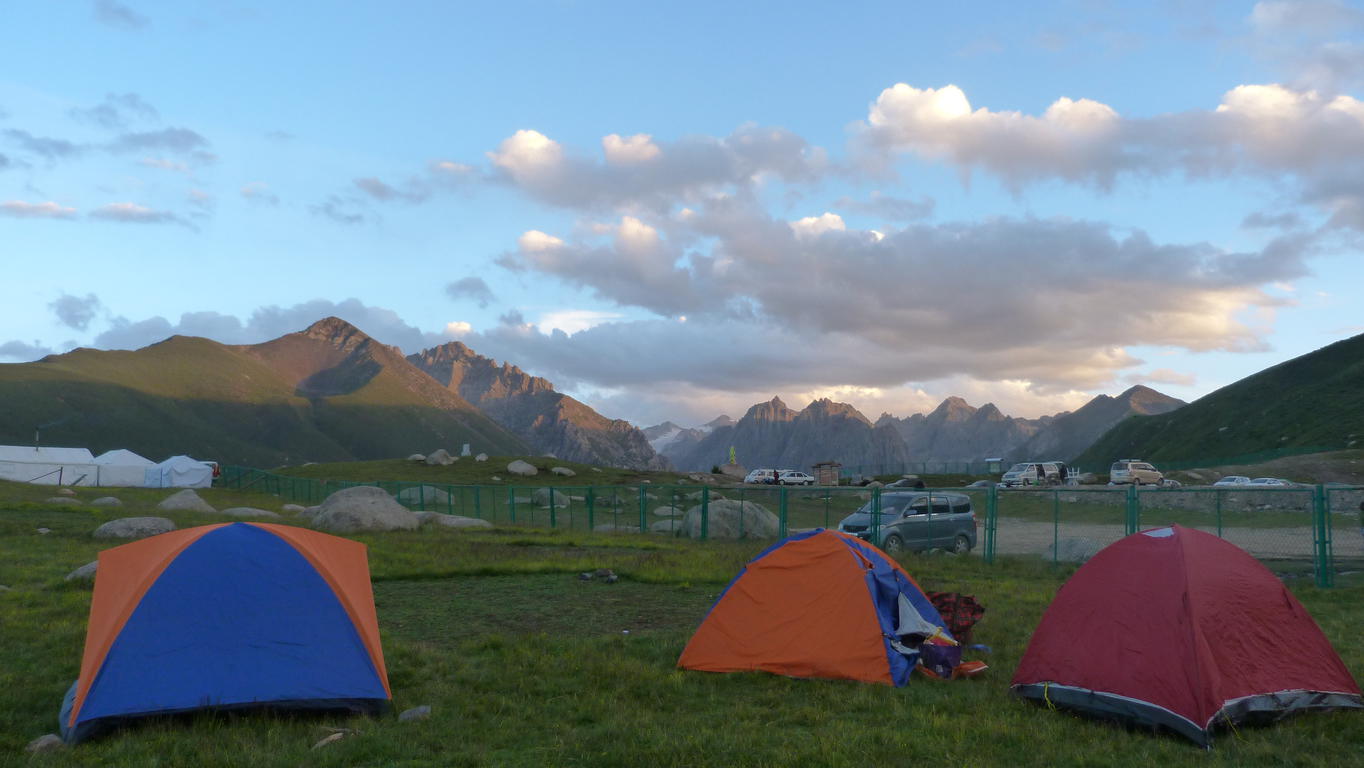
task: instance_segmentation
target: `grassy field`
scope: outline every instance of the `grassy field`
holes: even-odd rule
[[[106,545],[88,535],[102,520],[146,512],[166,491],[120,492],[128,506],[119,513],[44,505],[50,490],[0,483],[0,583],[12,588],[0,593],[0,765],[71,766],[546,766],[733,765],[756,766],[900,764],[959,765],[1352,765],[1364,740],[1364,716],[1354,713],[1310,716],[1224,736],[1210,754],[1177,739],[1122,729],[1039,708],[1010,697],[1006,686],[1035,624],[1069,571],[1022,557],[987,566],[975,558],[908,555],[903,562],[926,589],[970,592],[988,608],[974,639],[994,648],[984,678],[947,684],[918,678],[905,688],[749,674],[721,675],[678,671],[673,664],[718,591],[766,542],[706,542],[530,529],[434,530],[357,537],[368,543],[377,604],[396,710],[431,704],[431,719],[403,724],[393,714],[373,719],[240,713],[155,720],[90,743],[30,757],[22,752],[27,741],[53,730],[61,696],[77,673],[91,588],[62,578]],[[1294,583],[1294,588],[1357,676],[1364,671],[1364,586],[1325,591]],[[242,503],[276,510],[280,499],[212,489],[202,495],[219,508]],[[579,571],[610,567],[623,577],[618,584],[578,580]],[[313,752],[328,727],[352,728],[358,733]],[[182,528],[219,518],[175,514]]]

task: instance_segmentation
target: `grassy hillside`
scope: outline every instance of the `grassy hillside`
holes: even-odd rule
[[[429,386],[437,394],[425,400],[419,384],[406,386],[401,373],[378,366],[349,390],[325,394],[305,391],[249,348],[227,346],[206,339],[176,337],[137,351],[78,350],[32,363],[0,365],[0,444],[31,444],[35,427],[43,426],[43,444],[87,447],[96,453],[124,447],[156,460],[180,453],[227,463],[270,466],[308,461],[337,461],[394,457],[441,447],[456,450],[467,441],[480,451],[525,452],[525,444],[466,404],[453,401],[433,380]]]
[[[1247,377],[1168,414],[1129,417],[1109,431],[1075,461],[1080,466],[1105,467],[1116,458],[1137,457],[1153,461],[1215,460],[1283,449],[1315,447],[1336,449],[1352,447],[1352,441],[1364,441],[1364,334],[1331,345]]]
[[[278,469],[276,473],[294,477],[355,482],[396,481],[460,485],[506,485],[517,484],[543,486],[622,485],[636,485],[643,481],[658,484],[688,484],[687,475],[672,472],[640,471],[618,468],[600,467],[554,458],[519,455],[492,456],[485,462],[477,462],[471,457],[462,457],[453,465],[435,466],[403,460],[384,460],[309,464]],[[506,471],[507,463],[517,459],[525,460],[538,468],[539,474],[523,479]],[[577,473],[570,478],[549,473],[550,468],[560,466],[568,468]]]

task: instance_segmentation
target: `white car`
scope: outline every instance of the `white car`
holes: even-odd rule
[[[1236,476],[1225,476],[1218,480],[1213,484],[1215,487],[1220,486],[1224,487],[1229,486],[1242,486],[1251,484],[1251,479],[1246,476]]]
[[[779,480],[780,485],[802,485],[811,486],[815,484],[815,478],[803,472],[793,470],[789,470],[781,473]]]
[[[1291,482],[1280,478],[1264,477],[1251,479],[1248,486],[1261,487],[1292,487],[1295,485]]]
[[[1130,483],[1134,485],[1159,485],[1163,479],[1163,474],[1150,463],[1137,460],[1127,459],[1114,462],[1110,469],[1110,484],[1116,485]]]
[[[774,476],[777,471],[772,469],[753,469],[745,478],[743,482],[747,484],[772,484]]]

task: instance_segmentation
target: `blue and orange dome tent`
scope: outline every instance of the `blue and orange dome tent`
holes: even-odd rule
[[[934,606],[907,572],[879,549],[849,534],[817,528],[778,542],[749,562],[716,601],[678,659],[678,668],[716,672],[759,670],[794,677],[845,679],[905,686],[924,653],[958,646]]]
[[[264,523],[230,523],[174,531],[100,552],[81,671],[61,707],[61,735],[69,743],[79,742],[130,719],[199,710],[262,707],[347,710],[373,714],[386,708],[391,698],[378,629],[365,548],[361,543],[302,528]]]

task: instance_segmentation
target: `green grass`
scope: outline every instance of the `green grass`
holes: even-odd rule
[[[393,714],[375,718],[238,714],[154,720],[86,744],[30,758],[21,751],[29,740],[53,730],[60,697],[77,673],[91,588],[63,581],[63,576],[107,545],[88,536],[98,522],[118,514],[42,505],[50,490],[0,483],[0,554],[0,614],[0,765],[75,766],[439,766],[840,765],[1203,766],[1352,764],[1364,739],[1364,718],[1357,713],[1308,716],[1223,737],[1209,754],[1175,738],[1130,731],[1037,707],[1009,696],[1008,681],[1042,613],[1070,571],[1029,559],[1003,558],[993,567],[972,558],[909,555],[903,563],[926,589],[968,592],[988,608],[974,639],[993,647],[984,679],[946,684],[917,679],[903,689],[838,681],[798,680],[758,673],[721,675],[678,671],[674,665],[683,645],[721,588],[766,542],[691,542],[662,538],[528,529],[436,530],[357,537],[367,542],[395,710],[429,703],[434,713],[426,722],[400,723]],[[1364,585],[1324,591],[1294,583],[1294,589],[1357,675],[1364,671]],[[212,490],[203,495],[218,506],[246,502],[269,509],[278,499]],[[126,491],[124,515],[144,512],[164,491]],[[326,727],[352,727],[358,734],[313,752]],[[617,584],[578,580],[578,572],[610,567],[623,577]],[[183,527],[217,518],[174,515]]]

